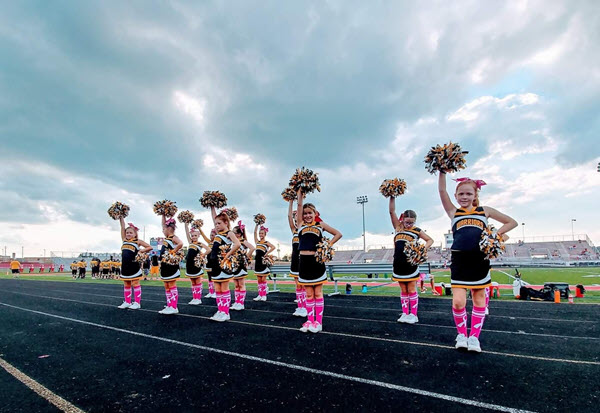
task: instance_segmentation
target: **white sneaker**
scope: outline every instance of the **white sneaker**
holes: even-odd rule
[[[122,309],[126,309],[130,308],[132,304],[125,302],[124,302],[119,306],[116,308]]]
[[[139,303],[135,302],[133,303],[132,303],[130,307],[129,308],[129,309],[134,310],[140,309],[141,307],[141,305]]]
[[[262,297],[260,296],[258,296],[254,298],[253,301],[262,301]]]
[[[418,317],[412,313],[407,315],[405,322],[409,324],[414,324],[418,322]]]
[[[306,317],[307,315],[307,310],[304,308],[296,308],[295,313],[294,311],[293,316],[302,317]]]
[[[222,321],[229,321],[230,319],[230,315],[226,313],[221,313],[223,314],[221,322]]]
[[[163,311],[162,309],[162,314],[169,315],[176,314],[180,313],[179,312],[177,308],[170,307],[166,307]]]
[[[207,293],[205,296],[205,298],[212,298],[212,294],[211,293]]]
[[[212,317],[209,318],[212,319],[210,320],[217,321],[221,314],[221,311],[217,311]]]
[[[402,314],[398,320],[396,321],[402,323],[406,323],[407,321],[408,314],[402,313]]]
[[[455,347],[457,349],[466,348],[464,349],[468,348],[468,342],[467,337],[463,334],[458,334],[456,338],[456,342]]]
[[[159,314],[165,314],[165,310],[169,307],[165,306],[162,310],[158,311]]]
[[[245,308],[245,306],[243,304],[239,303],[235,303],[229,308],[236,311],[244,310]]]
[[[212,293],[211,295],[210,293],[210,298],[216,299],[216,293]]]
[[[308,328],[308,330],[312,333],[317,333],[322,331],[322,326],[321,324],[317,322],[312,322]]]
[[[309,328],[310,327],[312,323],[308,321],[306,321],[299,330],[304,333],[308,332]]]
[[[230,316],[227,314],[223,312],[217,312],[217,314],[216,314],[212,317],[211,318],[213,321],[222,322],[230,320]]]
[[[489,310],[487,306],[485,309],[485,315],[489,315]]]
[[[187,304],[192,305],[200,305],[202,303],[200,299],[193,299]]]
[[[477,337],[473,336],[472,336],[467,339],[468,346],[468,351],[478,352],[479,353],[482,351],[480,345],[480,343]]]
[[[267,296],[266,295],[261,297],[261,301],[267,301]]]

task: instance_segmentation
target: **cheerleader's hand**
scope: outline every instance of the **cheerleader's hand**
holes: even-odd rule
[[[501,236],[503,241],[505,242],[511,238],[506,234],[502,234]]]
[[[249,262],[253,261],[252,260],[252,254],[247,254],[248,263]]]

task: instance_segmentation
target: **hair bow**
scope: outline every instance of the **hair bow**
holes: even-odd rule
[[[472,180],[471,178],[466,177],[462,178],[458,178],[453,180],[460,183],[462,182],[469,181],[473,181],[478,189],[481,189],[482,187],[482,186],[486,185],[486,182],[482,180]]]
[[[244,231],[245,230],[245,226],[240,219],[237,224],[240,230],[240,231]]]
[[[175,227],[176,226],[176,222],[175,219],[171,218],[165,221],[165,223],[166,226],[171,226]]]
[[[131,228],[132,228],[136,231],[139,231],[139,228],[137,227],[132,223],[128,223],[128,227]]]
[[[267,227],[261,226],[260,229],[261,231],[265,231],[265,233],[268,233],[269,229]]]

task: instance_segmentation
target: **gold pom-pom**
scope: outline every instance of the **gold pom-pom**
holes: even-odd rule
[[[406,190],[406,182],[402,179],[396,178],[391,179],[385,179],[381,185],[380,184],[379,190],[382,195],[387,198],[392,197],[397,197],[404,194]]]
[[[497,258],[505,252],[505,244],[503,239],[501,235],[499,235],[493,225],[490,225],[482,231],[481,238],[479,243],[481,251],[485,254],[488,259],[492,259]]]
[[[163,201],[158,201],[154,203],[153,209],[156,214],[161,216],[172,217],[176,215],[178,209],[176,205],[176,202],[168,200],[161,200]]]
[[[284,200],[288,202],[291,201],[296,200],[297,198],[297,193],[293,188],[289,187],[288,187],[284,189],[281,194]]]
[[[221,211],[221,213],[225,213],[228,217],[231,222],[235,221],[239,216],[238,213],[237,209],[234,207],[230,207],[232,208],[226,208]]]
[[[161,260],[162,263],[173,265],[179,265],[180,263],[184,258],[184,253],[183,249],[179,249],[176,253],[171,250],[164,254]]]
[[[147,253],[139,252],[136,254],[135,261],[141,264],[145,263],[148,259],[149,258],[149,254]]]
[[[320,191],[320,185],[318,177],[318,174],[309,169],[302,167],[303,168],[298,168],[290,179],[289,184],[290,188],[295,192],[299,192],[297,191],[301,189],[304,194],[308,194],[314,192],[314,190]]]
[[[193,222],[194,220],[194,215],[191,211],[187,210],[186,210],[184,211],[183,211],[178,214],[178,218],[179,222],[189,224]]]
[[[249,263],[249,259],[246,252],[245,252],[243,248],[239,248],[236,252],[236,257],[238,264],[238,268],[243,267],[247,267]]]
[[[412,265],[418,265],[427,262],[427,250],[424,244],[414,241],[412,242],[406,242],[404,249],[404,252],[407,258],[407,261]]]
[[[216,209],[222,208],[227,205],[227,197],[222,193],[218,191],[205,191],[202,196],[200,200],[201,205],[206,208],[210,208],[214,206]]]
[[[275,261],[275,257],[272,255],[271,254],[263,256],[262,261],[263,264],[269,268],[273,266]]]
[[[108,214],[112,219],[117,220],[121,218],[124,218],[128,216],[130,210],[129,206],[120,202],[116,202],[111,205],[108,210]]]
[[[201,219],[197,219],[192,222],[192,228],[196,229],[200,229],[203,225],[203,220]]]
[[[266,221],[266,218],[264,214],[256,214],[254,217],[254,222],[258,225],[264,225]]]
[[[322,241],[315,246],[317,247],[315,257],[317,262],[322,263],[326,263],[332,260],[335,254],[335,250],[329,243],[330,239],[326,237],[323,237]]]
[[[458,170],[465,169],[466,165],[465,155],[468,151],[463,151],[459,144],[451,142],[450,143],[433,147],[430,150],[426,156],[424,162],[429,173],[433,174],[439,171],[446,173],[451,172],[457,172]]]
[[[233,254],[226,258],[227,253],[230,251],[231,245],[221,245],[220,248],[219,261],[219,265],[224,272],[228,274],[232,274],[232,273],[236,272],[239,267],[238,256],[237,254]]]
[[[198,253],[194,259],[194,265],[199,268],[205,267],[205,266],[207,263],[207,258],[205,254],[203,253]]]

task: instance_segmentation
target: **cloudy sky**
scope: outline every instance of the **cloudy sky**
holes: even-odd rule
[[[596,1],[522,1],[500,2],[460,1],[401,2],[323,1],[285,2],[100,1],[4,1],[0,18],[0,196],[2,200],[0,248],[28,256],[51,251],[115,251],[120,245],[118,226],[105,212],[116,199],[132,206],[130,220],[145,228],[147,237],[160,234],[159,218],[152,213],[151,204],[166,197],[208,219],[197,200],[204,190],[221,189],[249,224],[254,213],[266,213],[271,237],[285,251],[290,240],[286,217],[287,207],[279,195],[296,167],[306,166],[320,173],[323,191],[310,197],[327,222],[344,232],[343,247],[362,246],[361,210],[355,196],[366,195],[367,245],[392,244],[386,200],[377,192],[381,180],[397,176],[407,181],[408,193],[398,200],[397,210],[416,209],[420,224],[439,244],[450,225],[438,198],[435,177],[424,171],[423,158],[429,146],[453,140],[469,150],[467,170],[458,174],[488,181],[480,199],[523,222],[526,237],[571,234],[571,219],[576,233],[586,233],[599,244],[600,173],[596,172],[600,131],[600,3]],[[522,226],[512,236],[522,237]]]

